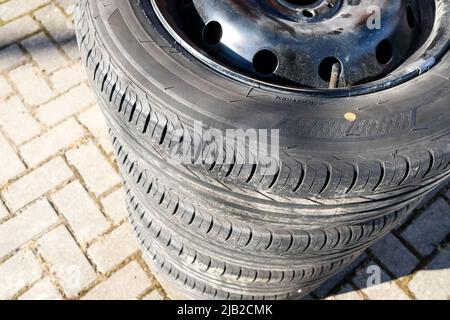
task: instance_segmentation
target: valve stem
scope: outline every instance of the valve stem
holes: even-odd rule
[[[330,80],[329,87],[330,89],[334,89],[338,87],[340,75],[341,73],[341,64],[339,63],[334,63],[332,67]]]

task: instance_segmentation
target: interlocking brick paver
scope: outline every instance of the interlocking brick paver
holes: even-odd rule
[[[116,185],[121,181],[119,176],[110,163],[105,158],[94,144],[91,142],[85,145],[84,145],[77,149],[67,152],[66,156],[70,163],[75,166],[80,173],[90,191],[94,192],[97,195],[99,195]]]
[[[36,136],[41,132],[41,128],[35,119],[31,116],[22,102],[16,95],[5,102],[0,109],[0,124],[11,140],[17,145],[19,145],[28,140]]]
[[[12,92],[12,88],[11,87],[7,81],[5,77],[1,76],[0,77],[0,99],[3,98]]]
[[[50,77],[53,87],[59,92],[63,92],[80,83],[86,80],[86,73],[82,65],[77,64],[60,70],[56,72]]]
[[[27,60],[26,59],[26,57],[19,47],[15,44],[13,44],[8,47],[2,50],[0,50],[0,72],[13,68]]]
[[[427,255],[433,252],[437,245],[449,234],[450,228],[450,205],[440,198],[435,202],[424,212],[408,226],[402,234],[402,237],[410,243],[423,255]]]
[[[350,284],[346,284],[338,293],[335,294],[337,295],[332,296],[333,300],[362,300],[364,299],[362,295],[361,295],[356,291],[354,289]]]
[[[109,154],[113,153],[113,148],[111,143],[110,138],[106,124],[103,114],[97,105],[80,114],[79,119],[89,130],[95,137],[105,151]]]
[[[6,21],[14,19],[29,12],[30,11],[34,10],[47,3],[50,0],[11,0],[4,3],[0,4],[0,20]]]
[[[0,264],[0,300],[9,299],[21,289],[39,279],[42,273],[42,268],[33,253],[27,249],[19,252],[2,264]]]
[[[1,154],[0,163],[0,185],[24,171],[25,167],[18,156],[17,156],[12,148],[2,134],[0,132],[0,156]]]
[[[121,221],[127,217],[128,213],[126,204],[125,191],[121,188],[102,199],[101,202],[107,215],[113,219],[117,223]]]
[[[18,19],[1,26],[0,27],[0,47],[8,45],[18,40],[39,30],[39,26],[36,21],[35,21],[29,16],[25,16]]]
[[[85,135],[85,131],[75,120],[71,118],[47,132],[41,136],[27,143],[20,148],[20,153],[27,164],[32,167],[53,156],[61,150],[68,147]]]
[[[435,299],[450,300],[450,293],[449,289],[450,285],[450,247],[448,247],[441,252],[427,265],[425,269],[418,272],[414,276],[408,286],[418,299],[425,300],[433,300]]]
[[[383,263],[383,265],[387,267],[395,276],[400,277],[409,274],[417,265],[419,261],[400,241],[400,240],[393,235],[390,234],[370,248],[371,250]]]
[[[134,231],[129,224],[124,224],[116,229],[110,234],[98,242],[92,245],[88,250],[88,254],[90,255],[100,271],[106,273],[112,269],[134,253],[138,252],[139,248]]]
[[[36,120],[31,116],[21,101],[18,96],[13,96],[3,104],[2,108],[0,108],[0,124],[14,143],[18,145],[32,138],[40,133],[41,131],[40,127]]]
[[[87,286],[95,280],[96,276],[95,272],[73,238],[64,226],[61,226],[42,237],[38,242],[38,249],[44,258],[50,265],[52,270],[58,279],[66,295],[70,297],[74,297]]]
[[[0,202],[0,220],[3,219],[8,216],[8,211],[7,209],[2,202],[1,200]]]
[[[21,66],[15,69],[10,72],[10,77],[16,86],[18,90],[23,97],[26,102],[33,106],[41,104],[51,99],[54,95],[52,91],[46,82],[33,66],[34,65],[28,64],[27,65]]]
[[[366,266],[359,269],[352,281],[358,288],[362,289],[362,292],[372,300],[408,300],[410,299],[392,280],[375,262],[371,261]]]
[[[38,34],[24,40],[22,44],[31,55],[33,59],[42,70],[49,73],[54,71],[64,66],[68,62],[64,56],[43,32]]]
[[[73,0],[56,0],[56,1],[64,10],[64,11],[67,15],[71,15],[73,12],[75,7],[74,2]]]
[[[38,235],[58,222],[58,216],[50,205],[47,200],[40,200],[32,205],[21,213],[0,225],[0,259],[6,255],[21,247],[23,245],[34,238]]]
[[[66,42],[71,40],[75,38],[75,34],[71,20],[72,19],[67,18],[60,9],[53,5],[49,5],[39,10],[35,13],[36,18],[43,24],[46,29],[55,40],[60,43]]]
[[[109,225],[106,219],[102,214],[94,202],[79,182],[73,182],[52,196],[53,201],[58,209],[65,217],[74,231],[76,236],[83,242],[87,242],[102,233],[106,232],[109,227]]]
[[[164,296],[157,290],[153,290],[142,299],[145,300],[164,300]]]
[[[10,299],[14,295],[20,290],[30,284],[39,279],[42,273],[42,268],[36,258],[30,250],[25,250],[19,252],[7,261],[0,265],[0,300]]]
[[[363,254],[354,261],[353,263],[343,270],[339,272],[331,278],[329,279],[317,289],[314,293],[321,298],[326,297],[332,289],[336,287],[348,274],[350,272],[354,270],[360,263],[367,258],[367,254]]]
[[[36,283],[28,290],[17,299],[20,300],[61,300],[62,296],[61,295],[51,282],[49,278],[45,278]]]
[[[42,106],[38,110],[37,115],[40,120],[48,125],[52,125],[84,109],[96,101],[92,92],[86,84],[82,84],[72,89],[65,94]]]
[[[88,300],[104,299],[105,300],[123,300],[136,299],[138,295],[143,293],[152,283],[140,266],[134,261],[115,273],[108,279],[105,282],[101,283],[92,289],[83,299]]]
[[[77,41],[75,39],[63,44],[61,47],[66,54],[73,60],[76,60],[81,58],[80,53],[78,47]]]
[[[379,285],[376,285],[365,289],[361,291],[368,296],[369,300],[411,300],[392,280],[387,280],[389,281],[384,282]]]
[[[37,169],[8,186],[8,187],[4,193],[4,198],[13,210],[17,210],[36,199],[65,181],[71,178],[73,174],[71,170],[61,158],[57,158]]]

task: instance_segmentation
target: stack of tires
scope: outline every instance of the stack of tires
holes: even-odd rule
[[[167,33],[156,16],[143,9],[146,1],[109,0],[107,4],[94,0],[76,0],[75,23],[82,59],[107,121],[126,190],[131,221],[154,272],[188,297],[196,299],[297,299],[303,297],[353,261],[367,248],[399,225],[427,194],[439,186],[450,174],[450,59],[447,54],[449,34],[448,27],[436,30],[433,45],[446,44],[440,52],[427,50],[435,56],[435,65],[392,87],[387,86],[364,94],[336,94],[316,95],[241,82],[223,75],[192,56]],[[210,148],[214,141],[198,135],[194,122],[200,122],[204,130],[212,128],[225,133],[227,129],[279,129],[279,159],[274,170],[269,170],[261,163],[239,163],[237,148],[227,148],[221,156],[234,162],[204,161],[190,164],[180,161],[180,154],[174,146],[184,143],[190,149],[202,145],[202,150]],[[448,22],[449,12],[444,7],[440,13]]]

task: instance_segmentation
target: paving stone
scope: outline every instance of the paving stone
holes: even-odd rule
[[[112,154],[113,150],[111,139],[108,133],[108,130],[104,116],[97,104],[96,106],[93,107],[80,114],[79,119],[90,131],[95,137],[107,154]]]
[[[121,182],[120,177],[107,160],[103,156],[96,146],[91,141],[88,144],[84,145],[77,149],[67,152],[66,156],[70,163],[75,166],[81,175],[90,191],[94,192],[97,196]]]
[[[68,15],[72,15],[75,8],[75,5],[73,0],[56,0],[57,3],[63,8],[64,12]]]
[[[8,23],[0,26],[0,47],[6,46],[12,43],[17,40],[18,40],[39,30],[39,25],[29,16],[25,16],[18,19]]]
[[[371,250],[375,256],[377,256],[389,270],[391,272],[396,276],[399,277],[407,275],[411,273],[417,265],[419,261],[393,234],[389,234],[384,238],[371,247]]]
[[[111,270],[140,249],[134,231],[128,223],[126,223],[116,229],[110,234],[94,244],[88,249],[88,253],[101,272],[105,273]]]
[[[11,0],[0,4],[0,20],[6,21],[15,19],[27,13],[40,7],[48,2],[48,0]]]
[[[353,262],[352,264],[329,279],[317,289],[314,292],[318,297],[323,298],[327,296],[331,290],[335,288],[341,281],[343,281],[346,276],[353,270],[364,260],[367,258],[367,255],[364,253]]]
[[[31,167],[33,167],[45,160],[56,154],[61,150],[67,148],[85,135],[84,129],[73,119],[68,119],[68,120],[48,131],[41,136],[27,143],[20,148],[20,153],[27,164]]]
[[[67,63],[67,59],[65,57],[58,49],[43,32],[38,34],[24,40],[22,44],[31,55],[33,59],[41,69],[41,70],[45,72],[50,73],[62,67]]]
[[[9,137],[16,145],[20,145],[26,141],[31,139],[36,136],[41,132],[41,128],[35,119],[30,115],[20,99],[16,95],[5,102],[0,109],[0,124]]]
[[[17,299],[19,300],[62,300],[62,297],[56,288],[54,287],[49,278],[45,278],[36,283],[28,290]]]
[[[336,295],[332,296],[333,300],[364,300],[363,296],[358,293],[350,284],[346,284]]]
[[[380,268],[375,262],[371,261],[367,265],[367,267],[363,267],[358,270],[355,275],[352,281],[358,288],[362,289],[362,292],[368,296],[370,300],[408,300],[410,299],[392,280],[385,271]],[[378,273],[378,279],[374,279],[375,273]],[[368,268],[376,268],[377,272],[373,270]]]
[[[0,153],[1,157],[0,159],[1,163],[0,168],[0,185],[19,174],[25,170],[25,166],[24,165],[14,151],[2,134],[0,132]]]
[[[52,196],[52,199],[58,209],[65,217],[74,231],[76,236],[83,242],[87,242],[91,240],[95,237],[107,231],[109,225],[106,219],[97,207],[94,201],[90,197],[86,191],[79,182],[73,182]]]
[[[164,296],[157,290],[153,290],[142,299],[145,300],[153,300],[151,301],[160,300],[164,300]]]
[[[69,180],[72,177],[73,173],[61,158],[57,158],[31,172],[9,186],[4,193],[4,197],[11,209],[15,211],[43,195],[65,181]]]
[[[38,280],[42,273],[42,268],[36,258],[31,251],[27,250],[19,252],[2,264],[0,266],[0,300],[11,299],[18,291],[37,280]]]
[[[42,106],[38,109],[37,114],[39,120],[48,125],[53,125],[58,122],[86,108],[96,101],[92,92],[86,84],[82,84],[72,89],[65,94]]]
[[[58,216],[46,200],[40,200],[32,205],[21,213],[0,225],[0,259],[10,253],[17,249],[43,232],[58,222]]]
[[[64,51],[72,60],[77,60],[81,58],[80,53],[76,39],[74,39],[70,41],[66,43],[65,43],[61,46]]]
[[[70,19],[65,16],[60,9],[53,5],[49,5],[35,12],[35,17],[43,24],[46,29],[50,34],[57,42],[62,43],[69,41],[75,38],[75,34],[74,30],[73,25]]]
[[[439,243],[444,240],[449,233],[450,227],[450,206],[441,198],[435,202],[408,226],[402,234],[402,237],[414,246],[422,255],[426,256],[433,252]]]
[[[373,286],[361,291],[368,296],[369,300],[412,300],[392,281],[388,282],[385,282],[379,285]]]
[[[53,86],[57,91],[61,93],[79,84],[87,79],[86,72],[82,65],[76,64],[76,65],[65,68],[58,71],[53,74],[50,78],[52,82]]]
[[[43,257],[50,265],[52,270],[58,279],[65,293],[69,297],[75,297],[82,290],[94,281],[96,277],[95,272],[82,252],[70,234],[65,227],[61,226],[41,238],[38,242],[38,248]]]
[[[17,68],[10,72],[10,77],[16,86],[18,90],[23,97],[25,101],[29,104],[34,106],[39,105],[51,99],[54,95],[52,91],[48,85],[38,72],[34,68],[31,64],[28,64]]]
[[[125,191],[121,188],[106,197],[101,201],[106,214],[114,220],[114,222],[118,223],[128,217],[128,213],[126,203]]]
[[[22,63],[26,61],[26,57],[21,50],[16,44],[13,44],[8,47],[4,49],[0,50],[0,72],[2,72],[8,69],[11,69]]]
[[[448,201],[450,201],[450,190],[446,192],[445,196]]]
[[[441,252],[429,263],[425,269],[420,271],[415,274],[408,287],[415,294],[416,298],[423,300],[433,300],[437,299],[442,300],[450,300],[450,247],[448,247]]]
[[[108,279],[95,287],[82,299],[87,300],[127,300],[136,299],[138,295],[145,291],[145,290],[152,285],[150,280],[140,266],[134,261],[115,273]]]
[[[7,209],[2,202],[1,200],[0,203],[0,220],[6,218],[9,214]]]
[[[0,99],[3,98],[12,92],[12,88],[11,87],[7,81],[5,77],[1,76],[0,77]]]

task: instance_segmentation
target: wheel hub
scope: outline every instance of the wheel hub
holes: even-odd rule
[[[243,75],[279,85],[312,88],[327,88],[348,87],[366,83],[382,78],[394,70],[413,54],[431,29],[435,2],[431,0],[281,0],[189,0],[185,1],[173,0],[150,0],[155,11],[168,30],[185,41],[200,54],[206,56],[218,63],[224,68],[239,72]]]

